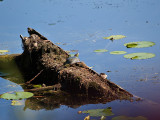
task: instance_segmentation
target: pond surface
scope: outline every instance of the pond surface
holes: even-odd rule
[[[62,105],[54,109],[44,109],[34,110],[29,108],[25,109],[26,100],[21,101],[24,105],[20,106],[11,106],[11,100],[0,99],[0,120],[79,120],[83,120],[88,114],[79,114],[76,112],[91,109],[103,109],[111,106],[114,115],[106,118],[106,120],[111,120],[113,117],[121,115],[131,117],[143,116],[149,120],[160,120],[160,67],[160,13],[159,15],[160,7],[160,1],[158,0],[150,1],[152,0],[75,0],[0,0],[0,13],[1,17],[0,22],[0,50],[9,50],[9,54],[18,53],[22,53],[21,40],[19,36],[21,34],[28,37],[27,27],[31,27],[38,31],[54,43],[56,43],[65,50],[77,50],[80,54],[79,58],[89,66],[92,66],[94,70],[99,73],[103,72],[107,74],[109,79],[113,82],[119,85],[131,93],[144,99],[145,100],[137,102],[119,101],[119,100],[104,104],[89,104],[76,107],[71,107]],[[136,60],[126,59],[121,55],[112,55],[108,52],[119,50],[128,52],[126,53],[143,52],[153,53],[156,55],[154,58],[142,60]],[[20,86],[3,78],[0,78],[0,94],[12,91],[19,91],[23,90]],[[138,41],[150,41],[155,42],[156,46],[145,48],[126,48],[123,44],[130,42],[135,42]],[[103,37],[107,37],[111,35],[124,35],[128,37],[118,40],[114,40],[114,41],[103,39]],[[95,49],[106,49],[110,51],[103,53],[94,53]],[[93,119],[100,120],[100,117],[90,117]]]

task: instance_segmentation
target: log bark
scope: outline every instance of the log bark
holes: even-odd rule
[[[29,81],[33,84],[44,84],[48,86],[53,86],[56,84],[60,84],[60,89],[71,94],[84,94],[88,96],[96,96],[111,100],[120,99],[128,99],[132,97],[133,97],[133,95],[114,83],[110,81],[107,79],[102,78],[98,73],[88,67],[84,62],[80,62],[70,65],[65,65],[66,60],[69,56],[69,54],[61,48],[53,43],[45,37],[32,28],[28,28],[29,37],[23,37],[22,35],[20,36],[22,40],[23,48],[23,53],[15,58],[16,62],[20,69],[24,74],[25,82]],[[43,71],[37,77],[36,75],[41,71]],[[31,79],[35,77],[36,76],[34,80],[30,81]]]

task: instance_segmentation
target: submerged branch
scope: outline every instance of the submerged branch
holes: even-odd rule
[[[56,84],[56,85],[49,86],[37,88],[29,89],[25,89],[25,91],[32,92],[38,92],[52,90],[57,91],[58,90],[62,87],[61,86],[60,84]]]
[[[25,83],[28,84],[29,84],[36,78],[43,72],[43,68],[37,75],[30,80]]]

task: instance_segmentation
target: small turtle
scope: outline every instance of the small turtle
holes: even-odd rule
[[[72,57],[67,58],[66,62],[64,63],[66,64],[70,64],[70,65],[81,61],[80,60],[79,57],[78,59],[79,53],[78,53],[76,54]]]

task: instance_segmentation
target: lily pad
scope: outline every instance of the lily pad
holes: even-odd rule
[[[13,99],[14,100],[23,99],[32,97],[34,94],[30,92],[15,92],[15,94],[5,93],[0,96],[1,98],[9,100]]]
[[[147,59],[155,57],[155,54],[151,53],[133,53],[129,54],[123,56],[126,58],[131,59],[133,60],[134,59]]]
[[[108,37],[103,37],[103,39],[116,40],[121,39],[127,37],[123,35],[112,35]]]
[[[155,43],[150,41],[137,41],[139,42],[135,42],[125,43],[124,46],[126,46],[128,48],[139,48],[150,47],[155,45]]]
[[[99,50],[94,50],[94,52],[107,52],[109,50],[103,49],[97,49]]]
[[[89,113],[90,116],[100,117],[101,116],[110,116],[114,115],[112,112],[112,111],[111,107],[109,107],[105,109],[91,109],[93,110],[82,111],[82,113]]]
[[[114,51],[110,52],[110,54],[126,54],[128,52],[122,51]]]
[[[114,120],[147,120],[147,118],[143,117],[144,116],[132,117],[122,116],[118,116],[111,119]]]
[[[10,51],[7,50],[0,50],[0,54],[3,54]]]
[[[8,100],[12,99],[16,99],[17,98],[15,94],[14,94],[5,93],[1,95],[1,98],[8,99]]]

